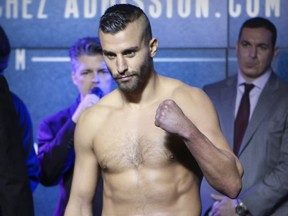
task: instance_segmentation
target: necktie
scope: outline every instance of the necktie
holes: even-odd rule
[[[247,127],[249,121],[250,109],[250,102],[249,95],[254,86],[253,84],[248,84],[246,83],[244,84],[245,90],[241,100],[238,111],[235,121],[234,130],[234,149],[233,149],[235,154],[238,155],[238,152],[240,148],[243,137]]]

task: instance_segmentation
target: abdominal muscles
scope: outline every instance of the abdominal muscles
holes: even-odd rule
[[[166,145],[159,145],[151,144],[146,137],[145,141],[141,140],[134,144],[130,139],[130,145],[121,146],[113,145],[113,152],[108,146],[107,151],[103,151],[101,155],[100,165],[103,171],[104,187],[104,199],[103,216],[109,215],[142,216],[147,216],[198,215],[200,211],[199,184],[201,176],[199,175],[199,171],[190,153],[181,142],[172,144],[180,146],[175,148],[169,148],[170,144],[163,141]]]

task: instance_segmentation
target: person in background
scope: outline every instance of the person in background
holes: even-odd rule
[[[241,28],[236,46],[236,52],[239,66],[238,74],[220,82],[205,86],[204,89],[212,101],[218,113],[222,130],[231,147],[235,149],[244,169],[243,182],[243,188],[237,199],[231,199],[226,196],[216,193],[204,180],[201,189],[201,194],[203,205],[203,213],[206,212],[206,215],[213,215],[230,216],[237,215],[244,216],[248,215],[257,216],[282,216],[288,214],[288,86],[281,80],[276,75],[271,67],[271,64],[278,51],[276,46],[277,30],[273,23],[264,18],[258,17],[246,20]],[[243,130],[244,134],[242,140],[238,141],[240,127],[238,128],[238,120],[245,120],[245,114],[240,111],[241,101],[244,96],[244,86],[251,86],[249,94],[246,94],[250,105],[250,111],[247,116],[248,122],[247,128]],[[235,148],[237,143],[241,144],[238,150]],[[208,206],[213,208],[207,211]]]
[[[102,53],[102,49],[98,38],[94,37],[86,37],[78,40],[70,49],[70,57],[72,68],[72,81],[79,91],[79,95],[76,100],[72,105],[41,121],[38,130],[38,141],[39,149],[38,156],[40,163],[40,180],[43,185],[48,186],[56,185],[60,183],[60,195],[54,216],[62,216],[69,198],[73,172],[73,168],[75,159],[74,146],[74,131],[80,115],[84,111],[89,107],[93,106],[99,101],[101,97],[107,94],[111,91],[113,80],[106,66]],[[94,215],[101,216],[102,202],[102,184],[100,184],[97,190],[96,196],[94,200]]]
[[[31,118],[27,108],[23,101],[15,94],[12,92],[10,92],[12,97],[17,116],[17,120],[20,131],[22,142],[24,147],[24,151],[26,160],[26,165],[32,191],[34,192],[39,182],[39,164],[36,153],[34,147],[33,130]],[[9,49],[9,53],[1,54],[0,61],[0,75],[4,75],[4,71],[8,66],[9,57],[10,53],[10,44],[8,39],[3,29],[0,25],[1,40],[5,40]]]
[[[38,180],[38,163],[33,146],[32,132],[32,128],[29,114],[23,102],[14,94],[10,92],[8,84],[3,74],[8,65],[9,57],[11,50],[9,40],[4,30],[0,25],[0,216],[13,216],[17,215],[30,216],[34,216],[34,208],[33,203],[32,190],[36,188]],[[30,178],[30,185],[29,182],[29,176]]]
[[[116,4],[106,10],[100,21],[99,36],[103,50],[104,58],[113,78],[119,87],[82,115],[77,124],[75,135],[75,143],[76,157],[72,188],[69,202],[66,209],[65,216],[92,216],[92,201],[98,181],[99,172],[103,173],[103,216],[162,215],[169,216],[182,215],[200,215],[201,207],[199,192],[200,185],[203,175],[207,177],[211,185],[228,196],[234,198],[239,193],[241,186],[242,167],[238,160],[229,147],[219,127],[216,113],[209,99],[200,89],[189,86],[180,81],[159,75],[154,69],[153,58],[156,53],[158,45],[157,39],[153,38],[150,23],[144,12],[138,7],[128,4]]]

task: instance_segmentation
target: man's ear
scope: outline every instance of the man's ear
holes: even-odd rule
[[[75,84],[73,85],[77,85],[75,75],[75,74],[72,70],[71,75],[72,82]]]
[[[156,38],[152,38],[149,42],[150,54],[151,57],[154,57],[156,54],[158,47],[158,40]]]
[[[237,57],[238,55],[239,45],[239,41],[237,41],[235,47],[235,51]]]
[[[274,48],[274,53],[273,58],[274,58],[278,55],[279,51],[279,48],[277,47]]]

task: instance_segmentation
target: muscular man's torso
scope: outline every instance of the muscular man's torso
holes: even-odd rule
[[[94,147],[97,160],[102,170],[104,183],[103,216],[117,215],[134,216],[139,215],[152,216],[157,215],[173,216],[177,215],[182,216],[192,216],[200,214],[200,208],[199,188],[201,173],[194,159],[184,143],[179,137],[167,133],[154,125],[155,114],[158,106],[162,101],[162,98],[146,106],[133,108],[125,106],[113,107],[111,110],[103,112],[104,117],[100,127],[95,135],[94,142]]]

